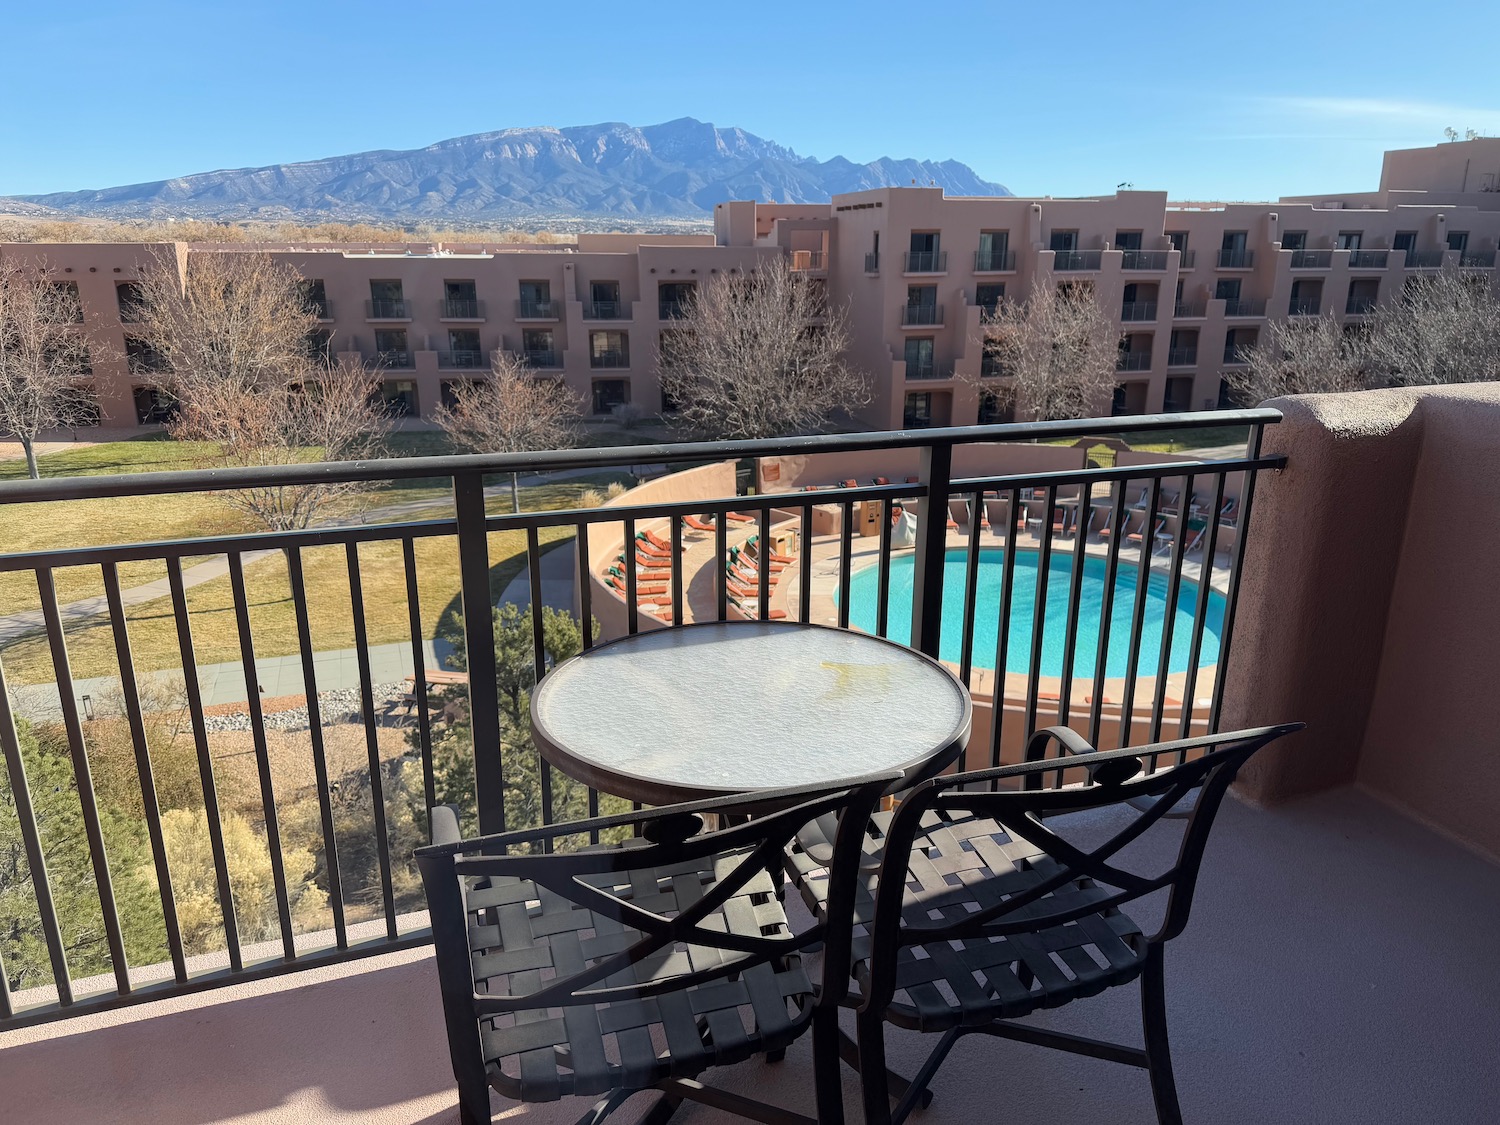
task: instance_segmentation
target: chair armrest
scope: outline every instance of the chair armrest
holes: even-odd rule
[[[454,844],[460,842],[462,838],[457,808],[451,805],[440,805],[432,807],[429,811],[432,844]]]
[[[1075,731],[1065,726],[1053,726],[1036,731],[1027,744],[1025,758],[1027,762],[1045,760],[1047,743],[1055,740],[1066,755],[1084,757],[1097,754],[1097,750]],[[1082,763],[1096,784],[1120,784],[1137,775],[1142,769],[1141,760],[1131,757],[1118,757],[1095,764]]]

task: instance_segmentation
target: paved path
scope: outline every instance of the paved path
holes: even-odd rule
[[[543,552],[540,559],[541,603],[556,610],[574,612],[575,553],[571,542],[565,542]],[[508,583],[497,604],[515,604],[524,608],[532,603],[529,572],[525,568]]]

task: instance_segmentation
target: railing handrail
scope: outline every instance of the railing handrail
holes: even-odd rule
[[[535,472],[724,460],[795,453],[868,451],[922,445],[954,445],[1048,440],[1188,428],[1270,425],[1281,421],[1281,411],[1269,407],[1099,419],[1079,419],[1002,423],[993,425],[725,441],[709,441],[516,453],[491,453],[249,467],[0,481],[0,504],[242,489],[256,487],[414,479],[481,473]]]

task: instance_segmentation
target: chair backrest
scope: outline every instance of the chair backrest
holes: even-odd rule
[[[829,786],[744,795],[424,847],[416,852],[429,907],[448,1025],[472,1027],[477,1018],[516,1010],[604,1004],[663,994],[741,973],[782,957],[824,944],[823,1004],[838,1004],[847,986],[854,894],[863,827],[895,773]],[[753,902],[774,900],[768,872],[779,871],[784,850],[804,825],[830,812],[852,827],[835,841],[836,885],[831,884],[827,918],[783,933],[757,933],[749,916],[744,924],[717,930],[712,920],[721,909],[753,914]],[[570,930],[591,936],[587,944],[573,937],[570,952],[547,963],[556,973],[527,972],[543,934],[530,932],[533,921],[555,936]],[[472,943],[487,947],[485,979],[506,974],[535,986],[511,993],[477,992]],[[624,845],[568,851],[551,850],[560,840],[598,838],[601,833],[632,828],[644,833]],[[699,831],[702,815],[769,809],[749,820],[715,831]]]
[[[1259,749],[1302,725],[1292,723],[1096,754],[1071,731],[1057,742],[1068,756],[936,778],[913,789],[898,808],[886,835],[870,938],[874,953],[865,1005],[880,1008],[894,996],[898,961],[906,948],[972,940],[992,940],[1050,929],[1163,892],[1167,895],[1162,924],[1147,942],[1167,942],[1185,927],[1205,844],[1222,799],[1240,766]],[[1196,803],[1183,825],[1175,860],[1164,869],[1145,872],[1133,869],[1141,860],[1120,855],[1197,789]],[[972,872],[976,851],[992,874],[989,878],[957,878],[950,866]],[[1099,816],[1059,821],[1059,815],[1111,808],[1105,829]],[[983,831],[964,832],[974,822],[987,822]],[[966,837],[981,838],[962,849],[955,842]],[[1032,745],[1045,744],[1047,732],[1037,732]]]

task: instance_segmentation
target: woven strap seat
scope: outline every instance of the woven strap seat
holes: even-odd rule
[[[615,1089],[648,1087],[671,1077],[691,1077],[708,1068],[784,1048],[798,1037],[811,1017],[813,986],[797,955],[751,965],[736,975],[641,998],[640,986],[671,988],[674,978],[732,963],[740,957],[734,951],[679,942],[658,950],[598,980],[596,988],[632,987],[632,997],[595,1004],[518,1010],[480,1016],[480,1036],[487,1073],[496,1089],[517,1100],[546,1101],[572,1094],[601,1094]],[[464,880],[477,1010],[483,1011],[486,994],[521,999],[557,978],[572,976],[625,952],[643,940],[644,933],[520,878],[486,876]],[[680,865],[604,873],[579,880],[621,901],[671,918],[703,898],[722,872],[736,870],[749,853],[737,852]],[[700,922],[703,929],[754,938],[784,936],[790,929],[770,876],[761,871]]]

